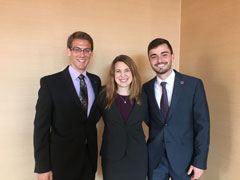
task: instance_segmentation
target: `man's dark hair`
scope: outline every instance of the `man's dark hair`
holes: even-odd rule
[[[158,47],[159,45],[166,44],[170,50],[171,54],[173,54],[173,50],[171,44],[165,39],[159,38],[157,38],[155,39],[149,43],[148,48],[148,55],[150,50]]]
[[[67,44],[67,48],[71,49],[72,47],[72,43],[74,39],[77,39],[86,40],[90,43],[92,52],[94,48],[93,41],[93,40],[90,35],[86,33],[81,31],[76,31],[78,32],[75,32],[68,37]]]

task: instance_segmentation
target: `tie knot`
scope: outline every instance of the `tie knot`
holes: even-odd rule
[[[80,74],[79,78],[80,80],[84,80],[84,78],[85,78],[83,74]]]
[[[165,82],[161,82],[161,86],[164,87],[165,87],[167,83]]]

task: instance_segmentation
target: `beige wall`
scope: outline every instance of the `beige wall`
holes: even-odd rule
[[[82,30],[91,34],[95,42],[94,58],[89,67],[89,71],[100,75],[104,83],[106,78],[106,72],[113,58],[122,53],[128,54],[134,58],[138,66],[144,82],[154,75],[149,66],[146,55],[146,48],[150,40],[156,37],[166,37],[172,44],[176,54],[176,59],[174,67],[184,73],[199,77],[203,80],[208,98],[211,115],[211,144],[209,158],[208,169],[203,176],[202,180],[220,180],[233,179],[237,177],[240,164],[240,159],[238,154],[240,150],[240,130],[238,132],[240,111],[239,60],[240,55],[239,51],[240,43],[239,38],[240,26],[239,22],[240,16],[240,0],[232,0],[228,1],[222,0],[203,1],[182,0],[182,9],[180,0],[124,0],[120,1],[116,0],[87,0],[73,1],[75,0],[49,1],[12,0],[6,1],[0,0],[0,53],[0,93],[0,140],[1,144],[0,153],[0,179],[12,180],[19,179],[30,180],[35,179],[32,138],[33,128],[34,108],[37,98],[37,92],[39,88],[39,80],[41,76],[62,70],[69,63],[65,52],[67,36],[74,31]],[[98,126],[100,136],[103,127],[102,122]],[[179,63],[180,37],[181,33],[181,54]],[[96,176],[101,179],[100,170]],[[181,19],[181,31],[180,30],[180,17]]]
[[[198,1],[186,0],[182,0],[181,37],[181,42],[180,71],[192,75],[199,77],[204,81],[210,109],[211,113],[211,142],[208,166],[208,170],[202,178],[204,180],[226,180],[237,179],[239,175],[240,159],[239,155],[240,149],[240,130],[239,132],[240,123],[239,119],[240,115],[240,74],[239,70],[240,64],[240,34],[239,36],[240,28],[240,0],[204,0]]]
[[[179,65],[178,61],[180,45],[180,13],[181,8],[180,0],[110,0],[44,0],[40,1],[24,0],[0,0],[0,60],[1,64],[0,69],[0,140],[1,144],[0,153],[0,179],[9,180],[34,180],[36,176],[33,172],[34,165],[32,137],[33,135],[33,122],[37,97],[37,92],[39,88],[39,80],[43,75],[52,74],[65,68],[68,63],[68,59],[65,53],[67,36],[74,31],[79,30],[86,31],[94,38],[95,44],[95,50],[93,59],[89,66],[89,71],[98,74],[105,83],[106,73],[111,62],[115,56],[124,53],[132,56],[135,60],[138,66],[144,81],[150,79],[154,74],[149,66],[146,54],[146,49],[149,41],[156,37],[165,37],[171,41],[175,50],[177,59],[174,66],[177,70]],[[99,134],[101,133],[103,126],[100,122],[98,126]],[[101,179],[100,170],[97,175],[97,179]]]

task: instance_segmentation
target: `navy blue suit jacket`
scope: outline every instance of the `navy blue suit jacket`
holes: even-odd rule
[[[146,93],[148,98],[149,116],[149,137],[148,141],[149,161],[149,173],[151,173],[153,169],[157,167],[165,150],[172,168],[176,171],[181,173],[186,172],[190,165],[203,169],[207,169],[207,159],[209,147],[210,126],[209,119],[209,112],[205,93],[202,81],[199,79],[185,75],[175,71],[175,77],[174,86],[171,103],[166,121],[163,116],[157,104],[154,89],[155,78],[144,84],[143,88]]]

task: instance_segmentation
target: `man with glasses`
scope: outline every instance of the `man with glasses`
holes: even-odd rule
[[[43,77],[40,81],[40,86],[39,95],[36,107],[36,113],[34,123],[34,145],[35,167],[35,172],[38,173],[38,180],[94,180],[97,167],[97,139],[96,122],[98,118],[95,102],[101,87],[101,81],[99,77],[86,71],[87,66],[93,55],[93,40],[87,33],[78,31],[69,36],[67,43],[67,54],[70,60],[70,65],[62,71],[55,74]]]
[[[148,142],[149,164],[149,180],[172,180],[192,180],[199,179],[203,172],[207,167],[207,159],[209,147],[209,142],[210,130],[208,106],[203,84],[200,79],[182,74],[172,69],[172,63],[174,60],[174,56],[172,48],[170,44],[166,39],[158,38],[149,43],[148,50],[148,56],[150,64],[156,75],[153,79],[144,84],[143,88],[146,93],[148,98],[149,116],[149,137]]]

